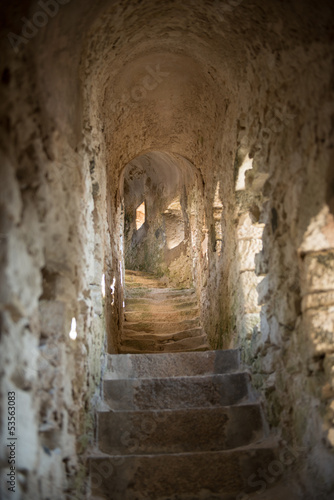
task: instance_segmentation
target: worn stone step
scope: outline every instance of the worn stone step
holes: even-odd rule
[[[244,402],[250,398],[249,385],[249,373],[236,373],[207,376],[166,378],[144,379],[104,380],[104,399],[111,409],[118,410],[172,409],[227,406]]]
[[[151,334],[153,333],[140,332],[133,330],[124,329],[122,337],[122,343],[127,340],[148,341],[154,341],[158,343],[163,343],[167,341],[172,341],[181,340],[190,337],[195,337],[200,335],[204,332],[200,326],[196,328],[191,329],[175,332],[177,333],[159,333]]]
[[[234,372],[239,369],[240,361],[240,353],[238,349],[232,350],[220,350],[194,353],[196,352],[168,354],[125,354],[107,355],[106,366],[105,379],[152,378],[182,377],[201,375],[220,374]]]
[[[197,299],[184,297],[169,299],[159,299],[155,298],[137,298],[125,299],[125,306],[126,310],[130,311],[145,310],[162,310],[167,309],[174,310],[192,308],[197,307]]]
[[[198,317],[199,313],[198,308],[191,308],[187,309],[183,309],[176,311],[158,312],[145,311],[137,312],[130,312],[125,311],[124,315],[125,321],[132,322],[140,321],[144,322],[155,321],[159,322],[170,321],[179,321],[183,319],[194,319]]]
[[[191,349],[196,348],[206,343],[206,336],[202,334],[195,337],[187,336],[181,340],[175,339],[164,339],[166,340],[152,339],[145,340],[139,339],[130,339],[128,338],[122,339],[121,346],[125,348],[131,347],[139,350],[143,352],[152,351],[159,351],[170,352],[170,348],[172,348],[172,351],[181,351],[184,349]]]
[[[267,468],[269,464],[275,460],[276,447],[270,442],[261,445],[239,448],[237,450],[174,454],[123,456],[116,455],[112,456],[91,457],[89,461],[91,486],[91,498],[96,498],[108,500],[139,500],[143,499],[166,500],[193,500],[217,498],[225,500],[232,500],[245,493],[252,492],[259,488],[259,483],[250,480],[258,478],[258,470]]]
[[[144,351],[135,348],[129,347],[124,347],[120,346],[119,351],[120,349],[120,354],[159,354],[166,353],[172,354],[182,352],[186,353],[195,352],[202,352],[210,350],[210,346],[206,343],[204,343],[198,347],[194,348],[184,348],[180,349],[176,346],[171,344],[160,345],[153,349],[148,349]]]
[[[184,331],[190,329],[196,328],[200,326],[200,319],[201,318],[197,317],[192,319],[187,319],[180,321],[125,321],[123,325],[123,331],[128,330],[140,332],[153,333],[172,333],[180,331]]]
[[[133,281],[125,280],[125,286],[132,289],[143,288],[150,289],[154,288],[159,289],[167,289],[167,287],[165,284],[161,283],[157,280],[148,280],[147,281],[144,285],[142,281]]]
[[[190,296],[188,297],[196,296],[194,289],[179,289],[181,290],[168,288],[163,289],[151,288],[147,288],[129,289],[127,286],[125,289],[125,298],[146,298],[148,299],[153,298],[157,300],[168,300],[177,298],[181,297]]]
[[[189,311],[196,312],[197,317],[199,313],[199,309],[196,303],[189,305],[181,304],[179,307],[175,305],[171,305],[169,301],[162,301],[164,302],[159,302],[155,305],[134,305],[130,306],[125,305],[125,313],[140,313],[150,315],[154,317],[158,315],[165,315],[169,313],[176,313],[185,311]]]
[[[156,276],[156,275],[139,271],[140,272],[135,272],[127,270],[125,274],[125,282],[126,286],[133,287],[139,287],[137,286],[145,287],[149,287],[166,288],[165,282]]]
[[[264,438],[264,431],[261,408],[259,404],[244,405],[218,408],[206,408],[179,410],[143,411],[105,411],[97,413],[98,445],[102,452],[116,455],[121,454],[149,454],[176,453],[202,451],[215,451],[235,448],[246,445]]]

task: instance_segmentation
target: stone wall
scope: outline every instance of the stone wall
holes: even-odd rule
[[[101,279],[107,268],[110,245],[106,223],[106,185],[105,172],[101,167],[102,152],[91,140],[89,149],[85,147],[82,137],[69,137],[55,125],[53,113],[47,114],[45,108],[46,104],[37,89],[40,83],[33,67],[33,43],[24,52],[15,56],[7,44],[2,47],[7,54],[7,67],[2,67],[1,132],[0,152],[1,158],[1,310],[1,415],[3,436],[7,437],[7,393],[14,391],[16,399],[16,493],[7,490],[6,475],[8,471],[6,442],[1,439],[1,498],[65,498],[65,492],[76,497],[84,494],[86,477],[84,454],[94,435],[94,416],[92,410],[92,399],[98,397],[101,373],[101,356],[104,350],[105,324]],[[76,341],[69,338],[73,318],[76,318]]]
[[[243,147],[247,145],[253,160],[253,169],[246,172],[246,187],[240,207],[248,211],[253,220],[247,233],[252,242],[247,250],[247,260],[252,257],[253,265],[249,277],[252,283],[243,280],[249,266],[241,255],[241,278],[240,285],[246,300],[242,310],[247,318],[248,290],[253,289],[252,307],[256,308],[254,288],[257,280],[261,280],[257,287],[258,303],[261,307],[260,318],[252,330],[244,329],[244,320],[239,325],[239,337],[244,350],[244,359],[252,368],[254,382],[262,393],[270,423],[286,440],[299,446],[301,459],[305,466],[304,486],[309,495],[315,491],[325,499],[333,486],[329,473],[333,465],[333,378],[333,333],[331,292],[333,285],[331,274],[333,215],[330,207],[331,189],[328,183],[333,143],[331,122],[333,94],[330,85],[331,75],[328,71],[328,54],[320,44],[315,42],[307,55],[301,57],[300,48],[296,47],[279,60],[272,61],[273,75],[285,74],[284,82],[273,90],[273,81],[261,82],[262,100],[267,111],[253,120],[258,108],[258,99],[253,108],[244,107],[241,116],[245,117],[239,132],[239,144]],[[256,219],[264,226],[261,249],[256,242],[258,237]],[[312,82],[311,73],[317,75],[317,83]],[[297,57],[300,65],[295,67]]]
[[[1,337],[2,401],[8,390],[16,390],[25,412],[18,411],[22,445],[19,459],[20,487],[26,497],[59,499],[84,480],[83,451],[93,432],[89,402],[100,384],[101,352],[117,352],[122,321],[124,261],[123,217],[120,179],[125,166],[135,158],[156,151],[190,162],[198,180],[186,190],[194,280],[201,300],[202,322],[212,347],[242,346],[245,363],[252,369],[254,381],[262,394],[270,423],[289,442],[299,444],[309,482],[304,478],[307,490],[325,498],[330,489],[333,454],[333,299],[332,295],[333,227],[332,120],[333,108],[331,19],[334,11],[331,0],[292,2],[252,0],[245,2],[154,2],[58,1],[56,12],[30,34],[24,27],[42,7],[27,0],[2,6],[1,79],[1,225]],[[252,169],[246,171],[244,189],[239,189],[238,178],[246,158],[253,160]],[[78,340],[68,338],[73,316],[77,321]],[[8,33],[22,34],[16,45],[9,41]],[[106,295],[104,300],[100,284],[104,274]],[[5,418],[6,405],[0,410]]]

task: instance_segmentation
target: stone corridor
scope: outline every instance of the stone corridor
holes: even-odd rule
[[[332,0],[184,0],[13,0],[0,6],[0,398],[1,402],[0,497],[6,500],[177,499],[334,500],[334,218],[333,115],[334,111],[333,34],[334,6]]]

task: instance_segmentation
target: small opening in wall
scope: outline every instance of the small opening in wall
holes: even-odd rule
[[[247,154],[241,166],[240,165],[236,186],[236,191],[246,190],[246,173],[247,171],[252,169],[253,167],[253,158],[250,158],[248,154]]]
[[[138,230],[142,227],[145,222],[145,203],[144,201],[141,205],[140,204],[136,210],[136,229]]]
[[[71,324],[71,329],[69,333],[69,337],[73,340],[74,340],[77,338],[76,321],[76,320],[73,316]]]

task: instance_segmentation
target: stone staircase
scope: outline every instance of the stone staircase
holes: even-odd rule
[[[277,449],[276,443],[268,437],[260,405],[252,391],[249,374],[240,370],[238,350],[223,351],[143,354],[108,355],[107,366],[103,382],[103,403],[97,414],[97,447],[89,459],[90,475],[90,499],[97,500],[219,500],[246,500],[254,497],[247,495],[259,488],[258,470],[268,470],[268,465],[273,463]]]
[[[168,288],[158,279],[147,273],[127,270],[125,278],[125,305],[124,320],[120,353],[160,352],[201,351],[210,349],[200,323],[199,309],[195,289],[178,289]]]

